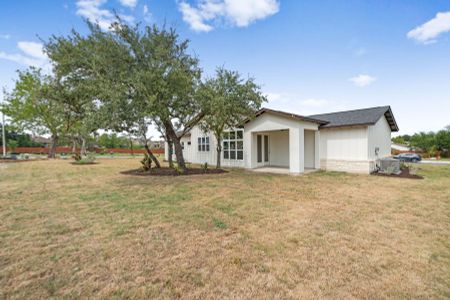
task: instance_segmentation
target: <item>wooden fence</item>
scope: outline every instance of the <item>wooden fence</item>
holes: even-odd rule
[[[112,154],[116,153],[125,154],[142,154],[147,151],[144,149],[136,149],[130,150],[132,149],[118,148],[96,148],[93,150],[97,153]],[[14,153],[40,154],[48,154],[51,148],[45,147],[17,147],[14,151]],[[72,153],[72,147],[57,147],[56,153],[61,154],[68,154]],[[151,151],[156,154],[164,154],[164,149],[159,148],[156,148]],[[80,149],[77,149],[76,152],[80,153]],[[7,148],[7,151],[10,152],[10,148]]]

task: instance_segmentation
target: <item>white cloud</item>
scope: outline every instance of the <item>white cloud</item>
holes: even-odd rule
[[[419,42],[425,44],[435,43],[438,36],[446,32],[450,32],[450,12],[438,12],[434,18],[423,24],[415,28],[407,33],[407,38],[414,39]]]
[[[22,41],[17,43],[18,48],[24,52],[26,54],[34,58],[41,59],[47,59],[47,57],[43,50],[43,45],[39,43],[34,42],[30,42]]]
[[[92,22],[98,22],[99,26],[104,30],[108,30],[115,17],[113,13],[107,9],[101,8],[106,2],[106,0],[78,0],[76,3],[77,9],[76,14],[85,18]],[[120,15],[121,18],[127,22],[131,23],[134,22],[134,17],[130,15]]]
[[[11,35],[7,34],[0,34],[0,38],[3,39],[10,39],[11,37]]]
[[[0,52],[0,58],[15,62],[22,65],[27,66],[32,66],[36,67],[41,68],[45,71],[50,70],[51,66],[48,58],[43,51],[43,45],[39,43],[32,42],[20,41],[17,46],[23,53],[8,54],[4,52]]]
[[[122,5],[128,7],[132,8],[136,7],[137,4],[137,0],[119,0]]]
[[[152,15],[149,10],[148,6],[145,4],[143,7],[143,12],[144,20],[149,23],[152,21]]]
[[[275,93],[266,93],[266,95],[268,102],[272,102],[277,101],[281,99],[282,99],[283,96],[281,94]]]
[[[333,101],[328,100],[314,97],[301,100],[301,96],[294,94],[268,92],[270,93],[265,93],[269,101],[262,106],[283,111],[294,113],[305,116],[315,114],[341,110],[347,109],[348,107],[345,103]]]
[[[188,23],[191,28],[195,31],[200,31],[207,32],[212,30],[216,26],[222,23],[226,23],[232,26],[245,27],[258,20],[263,19],[276,13],[279,11],[279,4],[278,0],[200,0],[196,7],[192,6],[188,3],[184,1],[179,3],[179,9],[183,16],[183,20]]]
[[[350,78],[349,81],[350,81],[355,85],[359,87],[363,87],[367,86],[371,84],[377,80],[377,78],[371,76],[366,74],[360,74],[360,75]]]
[[[329,102],[329,101],[323,99],[319,99],[312,98],[308,99],[301,101],[301,103],[303,106],[312,107],[323,107],[330,103]]]

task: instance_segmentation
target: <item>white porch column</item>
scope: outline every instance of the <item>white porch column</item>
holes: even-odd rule
[[[289,129],[289,159],[290,173],[295,174],[299,174],[304,172],[304,129],[301,127],[294,127]]]
[[[164,160],[165,160],[167,161],[169,157],[168,152],[168,143],[166,142],[164,142]]]
[[[315,169],[320,169],[320,131],[318,130],[316,131],[315,132],[315,163],[314,165]]]
[[[252,132],[244,130],[244,134],[243,138],[244,142],[244,160],[245,168],[250,169],[250,168],[254,168],[253,163],[252,164],[254,158],[253,151],[254,144],[253,141],[253,136]]]

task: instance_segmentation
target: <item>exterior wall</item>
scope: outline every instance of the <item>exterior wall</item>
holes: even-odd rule
[[[201,130],[199,126],[194,126],[189,133],[191,134],[181,138],[180,142],[184,142],[184,146],[183,155],[186,162],[197,164],[202,164],[207,163],[212,166],[216,165],[217,159],[217,141],[211,132],[205,133]],[[244,160],[235,160],[223,159],[223,153],[222,151],[221,160],[221,165],[225,167],[244,167]],[[209,137],[210,143],[210,151],[198,151],[198,137]],[[165,148],[165,159],[168,160],[168,147],[166,143]],[[245,157],[245,143],[244,141],[244,159]],[[175,154],[173,154],[174,161],[176,158]],[[189,141],[191,144],[187,145]]]
[[[376,161],[381,158],[387,157],[391,155],[391,130],[389,125],[384,115],[376,124],[372,126],[368,126],[368,155],[370,162],[370,171],[374,171],[376,168]],[[378,149],[378,153],[376,153],[376,149]]]
[[[285,167],[289,167],[289,131],[285,130],[283,131],[279,131],[269,132],[269,141],[270,153],[269,155],[270,165],[275,166]]]
[[[391,130],[389,125],[385,117],[383,117],[374,125],[368,127],[368,154],[369,160],[374,160],[385,157],[390,156],[391,152]],[[374,152],[377,147],[379,150],[378,155]]]
[[[324,129],[320,129],[320,165],[322,169],[326,170],[362,173],[369,173],[368,146],[368,132],[367,125],[363,127],[347,127]]]
[[[321,159],[321,168],[325,170],[332,171],[337,171],[354,173],[358,173],[367,174],[370,172],[371,168],[371,163],[368,161],[359,161],[345,160]]]
[[[305,161],[305,168],[310,168],[310,169],[315,167],[315,131],[307,130],[305,130],[305,135],[304,137],[305,141],[304,145],[305,151],[304,149]]]
[[[329,129],[323,129],[320,131],[321,151],[321,168],[327,170],[344,171],[358,173],[369,173],[375,169],[377,159],[389,156],[391,151],[391,129],[385,117],[383,117],[374,125],[359,127],[348,127]],[[378,148],[378,154],[376,154],[375,148]]]

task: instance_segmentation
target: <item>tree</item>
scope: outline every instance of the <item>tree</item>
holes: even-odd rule
[[[142,30],[137,26],[131,27],[118,18],[109,31],[105,32],[96,24],[88,23],[90,33],[86,38],[74,31],[67,37],[52,37],[45,47],[48,56],[57,63],[54,69],[60,69],[67,73],[75,73],[95,84],[103,116],[108,116],[110,127],[140,134],[145,141],[147,151],[158,166],[159,164],[147,145],[144,129],[152,122],[158,122],[163,125],[166,134],[174,144],[178,164],[182,171],[186,169],[179,136],[176,132],[176,123],[180,124],[183,130],[187,130],[199,121],[199,104],[194,97],[195,92],[200,80],[201,71],[198,65],[198,59],[187,53],[188,41],[180,41],[174,29],[160,29],[156,26],[147,26]],[[76,55],[64,55],[70,53]]]
[[[436,146],[439,151],[450,151],[450,128],[445,130],[440,130],[440,131],[436,133],[435,138],[436,142]]]
[[[220,169],[221,163],[222,141],[224,130],[233,128],[241,124],[244,119],[252,117],[266,99],[263,95],[259,87],[252,78],[244,80],[238,72],[227,70],[223,68],[217,68],[215,77],[210,79],[206,80],[199,90],[198,95],[202,103],[202,110],[205,114],[199,124],[204,131],[209,131],[213,133],[217,141],[217,160],[216,167]]]
[[[415,148],[418,148],[422,150],[427,152],[431,150],[433,146],[437,145],[436,144],[435,141],[435,133],[431,132],[428,133],[422,132],[418,133],[417,133],[412,136],[411,135],[410,145]]]
[[[25,71],[19,71],[19,77],[15,84],[14,89],[9,93],[5,93],[6,104],[3,105],[2,109],[6,115],[10,116],[12,124],[23,130],[28,130],[42,134],[51,134],[52,144],[48,157],[53,158],[55,157],[58,140],[68,129],[68,122],[67,115],[62,105],[56,100],[55,89],[55,81],[51,76],[42,74],[40,69],[31,68]]]

